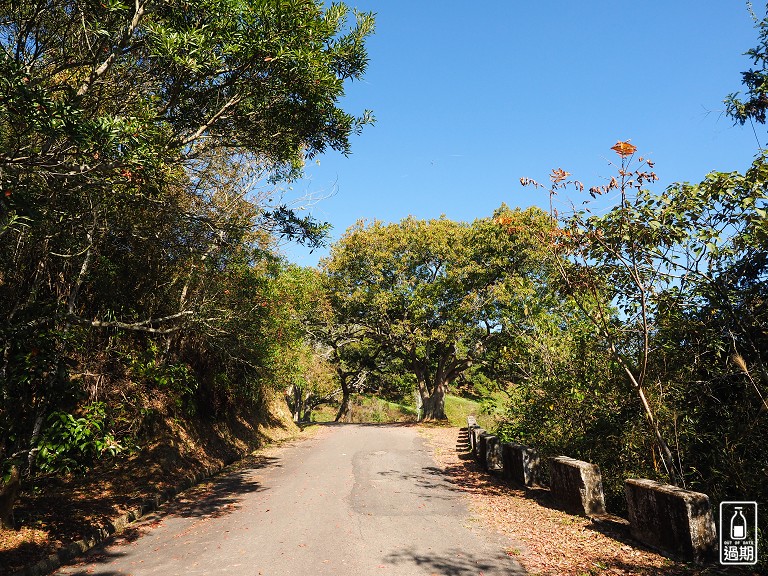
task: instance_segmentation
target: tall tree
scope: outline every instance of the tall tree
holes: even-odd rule
[[[505,317],[502,302],[509,299],[519,285],[530,281],[530,272],[536,268],[534,235],[529,229],[546,225],[547,220],[543,212],[533,209],[523,212],[502,208],[495,217],[466,224],[444,219],[423,221],[410,217],[397,224],[374,223],[368,226],[361,223],[352,228],[333,246],[330,258],[323,263],[324,272],[329,276],[349,321],[365,329],[365,335],[380,346],[384,353],[397,360],[415,376],[425,415],[429,420],[445,418],[444,400],[449,386],[466,370],[481,359],[488,343],[503,331],[514,328]],[[519,224],[518,232],[512,233],[508,227],[499,225],[499,221]]]
[[[352,116],[339,106],[346,82],[361,77],[367,65],[365,39],[373,30],[373,15],[350,12],[343,4],[325,5],[312,0],[95,1],[22,0],[0,4],[0,421],[0,458],[33,452],[51,412],[72,408],[83,396],[70,372],[84,349],[93,353],[117,338],[163,338],[163,346],[154,347],[166,357],[184,358],[203,376],[230,390],[232,381],[248,381],[253,397],[272,349],[264,337],[244,338],[271,329],[268,308],[247,303],[246,293],[267,297],[271,289],[270,232],[317,243],[325,228],[282,205],[269,208],[265,198],[254,195],[252,176],[276,179],[298,175],[305,160],[330,148],[349,153],[351,136],[372,119],[367,112]],[[225,374],[209,374],[213,357]]]
[[[667,272],[665,264],[672,251],[675,237],[664,237],[658,232],[659,226],[648,226],[648,219],[640,218],[644,184],[655,182],[658,178],[653,171],[653,161],[640,158],[636,167],[633,161],[636,148],[628,142],[619,142],[612,148],[621,159],[617,177],[612,177],[607,185],[591,187],[589,191],[593,198],[614,191],[619,194],[619,204],[605,216],[592,216],[588,208],[570,215],[561,215],[562,232],[549,244],[565,293],[573,299],[596,328],[637,394],[654,435],[660,455],[672,482],[677,484],[681,474],[646,391],[651,353],[651,336],[654,331],[654,296],[668,288],[671,277]],[[570,184],[580,193],[585,187],[578,181],[568,180],[569,172],[556,168],[551,175],[550,199]],[[524,185],[542,186],[535,181],[525,178],[520,182]],[[553,209],[551,214],[554,221],[558,215]]]
[[[760,19],[752,9],[752,5],[749,1],[747,4],[757,28],[759,42],[757,46],[747,51],[746,55],[751,59],[754,67],[742,73],[742,83],[746,89],[746,98],[742,98],[739,92],[732,93],[725,100],[727,115],[740,124],[753,120],[765,125],[768,106],[768,2],[766,6],[766,14]]]

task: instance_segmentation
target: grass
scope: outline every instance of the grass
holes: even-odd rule
[[[375,397],[358,396],[351,400],[348,421],[368,423],[401,422],[416,421],[417,416],[416,409],[412,407],[399,404]]]
[[[355,396],[350,399],[349,411],[345,422],[363,423],[408,422],[416,422],[417,414],[415,407],[399,404],[372,396]],[[331,406],[322,406],[313,411],[312,420],[316,422],[324,422],[333,421],[338,408]]]
[[[465,427],[467,424],[467,416],[471,415],[475,416],[479,425],[484,428],[490,430],[495,427],[495,422],[491,415],[481,413],[481,407],[480,403],[470,399],[449,395],[447,395],[445,401],[445,411],[449,421],[454,427]]]
[[[311,416],[313,422],[333,422],[338,411],[338,406],[325,404],[313,409]]]
[[[396,403],[372,396],[353,396],[350,402],[349,413],[346,422],[365,423],[406,422],[415,422],[417,418],[417,412],[415,407]],[[456,396],[447,395],[445,401],[445,411],[450,424],[455,427],[465,427],[467,422],[467,416],[472,415],[476,416],[479,425],[490,430],[496,426],[493,416],[481,413],[481,404],[473,400]],[[335,418],[337,407],[329,405],[323,405],[314,410],[312,414],[312,420],[316,422],[330,422]]]

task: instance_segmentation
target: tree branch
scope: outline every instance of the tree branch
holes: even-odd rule
[[[81,96],[85,95],[95,82],[103,76],[109,69],[114,62],[118,53],[124,50],[128,45],[145,11],[146,1],[139,0],[135,0],[135,9],[133,17],[130,23],[125,30],[119,42],[104,62],[92,71],[87,80],[81,86],[76,95]]]
[[[190,136],[181,141],[181,145],[186,146],[192,143],[202,136],[217,120],[221,118],[226,111],[233,106],[239,103],[242,99],[242,95],[235,95],[226,102],[204,125],[200,126],[196,132]]]
[[[71,314],[67,316],[67,320],[76,324],[101,328],[114,328],[158,334],[169,334],[179,330],[184,326],[176,326],[169,328],[157,328],[150,326],[153,324],[159,324],[187,316],[193,315],[194,311],[183,311],[172,315],[155,319],[150,319],[133,323],[127,323],[116,321],[110,321],[90,320]]]

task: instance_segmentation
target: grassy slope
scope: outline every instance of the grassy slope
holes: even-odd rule
[[[449,421],[453,426],[460,427],[465,427],[467,424],[467,416],[472,415],[476,416],[479,425],[484,428],[491,430],[495,427],[495,422],[492,416],[482,413],[480,403],[470,399],[447,395],[445,403],[445,411]]]
[[[347,422],[394,422],[415,421],[417,416],[416,409],[412,406],[399,404],[374,397],[353,397],[350,407],[350,415]],[[472,415],[476,416],[480,425],[490,430],[495,426],[494,417],[481,413],[481,405],[474,400],[448,395],[445,402],[445,409],[448,420],[453,427],[466,427],[467,416]],[[336,413],[336,408],[332,406],[322,406],[312,412],[313,421],[320,422],[332,421]]]
[[[350,401],[349,412],[346,422],[365,423],[406,422],[416,421],[416,410],[413,406],[402,405],[372,396],[353,396]],[[333,421],[337,410],[335,406],[324,405],[314,410],[312,414],[312,420],[316,422],[324,422]]]

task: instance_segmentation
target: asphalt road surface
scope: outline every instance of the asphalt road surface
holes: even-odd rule
[[[525,574],[521,567],[504,551],[505,542],[497,535],[484,533],[471,518],[459,489],[438,469],[417,430],[406,426],[340,425],[326,428],[315,438],[288,446],[258,465],[220,477],[198,497],[173,503],[144,521],[140,528],[108,546],[96,549],[79,564],[61,569],[55,574],[108,576],[177,575],[316,576],[420,575],[483,576]]]

